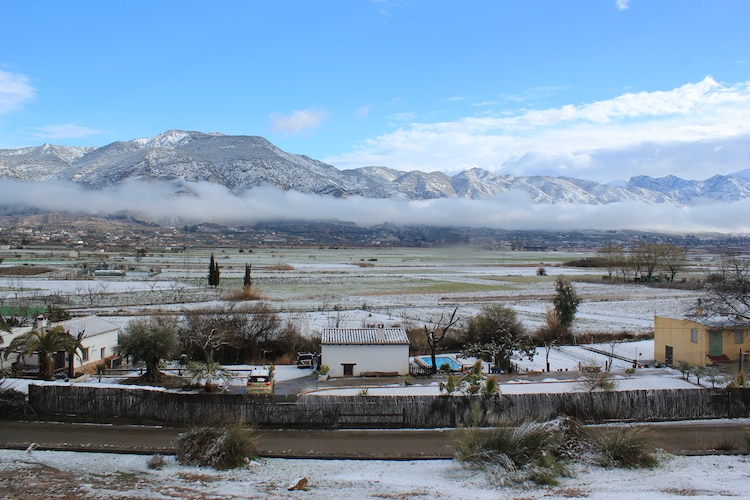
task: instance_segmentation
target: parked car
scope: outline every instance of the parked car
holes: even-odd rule
[[[305,368],[313,368],[314,364],[314,354],[309,352],[297,352],[297,367],[302,369]]]
[[[275,381],[271,370],[263,368],[265,369],[253,369],[248,376],[246,390],[246,394],[273,394]]]

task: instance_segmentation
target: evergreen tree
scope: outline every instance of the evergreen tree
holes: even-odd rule
[[[528,336],[521,322],[512,308],[501,304],[489,304],[482,307],[481,311],[469,322],[466,338],[465,348],[461,351],[463,357],[477,357],[493,362],[494,366],[507,372],[512,370],[512,360],[514,356],[527,358],[531,361],[535,354],[535,348],[532,338]]]
[[[569,281],[558,278],[555,283],[556,294],[553,300],[554,309],[559,321],[559,327],[563,330],[567,331],[573,324],[581,299],[577,294],[573,286]]]
[[[215,287],[219,285],[220,279],[220,273],[218,264],[215,259],[213,253],[211,256],[209,266],[208,282],[209,286]]]
[[[251,265],[247,264],[246,264],[244,277],[243,281],[243,285],[245,288],[249,288],[252,286],[251,269]]]

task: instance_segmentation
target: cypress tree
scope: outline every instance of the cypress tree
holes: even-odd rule
[[[251,265],[247,264],[246,264],[244,277],[243,282],[243,286],[246,288],[250,288],[252,284],[251,271]]]
[[[216,262],[213,253],[211,256],[209,266],[208,282],[209,286],[215,287],[219,285],[219,268]]]

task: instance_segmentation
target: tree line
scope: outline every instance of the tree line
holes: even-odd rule
[[[631,246],[627,249],[619,244],[608,244],[598,249],[595,260],[595,266],[605,268],[610,280],[617,279],[652,282],[657,278],[657,271],[661,271],[664,278],[673,283],[678,273],[684,270],[687,264],[687,256],[686,249],[682,246],[666,243],[657,243],[643,241]]]

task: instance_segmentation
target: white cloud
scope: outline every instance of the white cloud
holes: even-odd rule
[[[629,8],[629,1],[631,0],[616,0],[616,4],[619,10],[625,10]]]
[[[685,174],[694,178],[704,178],[715,173],[728,173],[744,160],[738,157],[728,164],[716,164],[713,172],[705,172],[705,164],[687,159],[678,172],[662,170],[645,157],[635,161],[627,155],[629,150],[642,148],[644,144],[661,144],[689,149],[705,142],[719,143],[750,135],[750,81],[731,85],[720,84],[709,76],[700,82],[687,84],[669,91],[626,93],[608,100],[581,104],[569,104],[554,108],[509,110],[493,116],[469,117],[447,122],[402,124],[393,132],[370,139],[353,151],[323,160],[340,168],[353,168],[370,165],[382,165],[401,170],[442,171],[455,174],[469,164],[501,173],[521,175],[567,175],[602,181],[642,174],[654,175]],[[596,160],[604,155],[616,163],[602,164]],[[534,164],[526,164],[527,158],[535,158]]]
[[[59,124],[57,125],[49,125],[33,129],[31,134],[37,137],[56,140],[62,139],[81,138],[102,133],[98,130],[73,124]]]
[[[0,114],[6,113],[20,109],[22,105],[31,100],[35,97],[35,90],[25,75],[0,71]]]
[[[282,132],[295,134],[306,131],[311,131],[319,127],[324,119],[328,116],[325,111],[308,109],[296,111],[290,115],[272,114],[270,116],[273,128]]]
[[[188,186],[198,197],[173,196],[174,187],[163,183],[128,182],[114,190],[90,191],[76,186],[57,183],[24,183],[5,181],[0,184],[0,198],[5,206],[33,206],[48,210],[66,210],[100,214],[133,213],[140,218],[174,225],[207,222],[230,224],[252,223],[263,220],[343,220],[366,226],[382,223],[434,225],[437,220],[444,226],[462,226],[491,227],[507,229],[549,229],[564,230],[587,229],[624,229],[671,232],[720,232],[737,233],[750,231],[750,222],[736,215],[750,212],[750,199],[730,204],[714,204],[687,208],[661,204],[617,203],[601,206],[563,204],[535,204],[524,192],[510,192],[485,200],[445,199],[410,201],[399,199],[368,199],[357,197],[343,199],[276,189],[271,187],[254,188],[237,197],[222,186],[209,183],[193,183]]]

